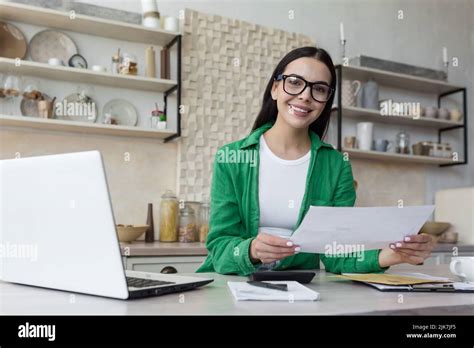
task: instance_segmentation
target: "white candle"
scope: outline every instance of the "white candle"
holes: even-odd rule
[[[447,48],[445,47],[443,47],[443,62],[446,63],[448,62]]]
[[[340,22],[340,38],[341,42],[344,41],[344,29],[343,22]]]
[[[150,12],[156,12],[158,11],[156,1],[154,0],[141,0],[142,7],[142,11],[143,13]]]

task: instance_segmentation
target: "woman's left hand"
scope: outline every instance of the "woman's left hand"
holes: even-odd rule
[[[430,255],[436,243],[436,239],[427,234],[418,234],[416,235],[412,235],[405,237],[405,240],[393,243],[389,245],[389,248],[382,249],[379,255],[379,263],[381,267],[386,267],[402,263],[407,263],[415,265],[422,264],[426,258]]]

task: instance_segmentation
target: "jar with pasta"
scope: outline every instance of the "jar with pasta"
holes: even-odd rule
[[[179,204],[177,199],[172,190],[168,190],[161,196],[160,211],[160,221],[159,240],[162,242],[174,242],[178,241],[179,215]]]
[[[184,207],[180,212],[179,229],[179,242],[196,242],[196,218],[194,210],[186,203]]]
[[[201,243],[205,243],[206,241],[209,229],[209,218],[210,212],[209,203],[205,202],[201,205],[199,223],[199,240]]]

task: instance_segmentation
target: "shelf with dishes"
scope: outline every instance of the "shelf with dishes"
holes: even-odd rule
[[[0,57],[0,71],[6,74],[12,74],[22,76],[34,76],[42,78],[71,82],[84,83],[129,89],[157,92],[165,92],[177,85],[177,81],[129,75],[113,74],[106,72],[99,72],[80,68],[61,66],[56,66],[44,63],[22,60],[18,61],[14,59]]]
[[[138,114],[131,103],[123,99],[109,100],[107,104],[115,103],[109,112],[103,111],[99,118],[96,101],[93,94],[82,93],[72,93],[61,101],[48,96],[46,90],[31,87],[29,91],[22,89],[22,80],[34,78],[63,81],[85,85],[91,89],[98,85],[131,90],[162,93],[163,103],[158,103],[154,99],[147,111],[141,110],[141,114],[150,115],[150,131],[162,131],[167,129],[167,99],[172,93],[177,93],[177,105],[180,105],[181,87],[181,37],[177,31],[168,31],[122,22],[76,14],[71,18],[70,13],[27,5],[12,3],[0,3],[0,38],[2,42],[0,49],[0,103],[10,106],[15,98],[22,97],[20,109],[0,110],[2,114],[14,116],[19,115],[42,118],[71,122],[101,123],[105,127],[112,126],[134,127],[138,122]],[[142,52],[145,64],[139,76],[137,52],[123,52],[119,46],[115,52],[110,52],[111,61],[104,66],[103,61],[98,61],[97,54],[83,56],[73,39],[66,32],[55,30],[61,29],[110,38],[161,45],[160,71],[157,72],[155,50],[153,46],[149,46]],[[17,26],[3,20],[16,21],[47,27],[34,34],[29,42]],[[173,46],[177,46],[177,79],[170,79],[170,51]],[[180,115],[177,111],[177,130],[165,139],[165,142],[180,136]],[[42,126],[50,123],[39,121]]]
[[[417,74],[427,74],[426,69],[404,65],[403,69],[411,70],[414,75],[386,71],[365,66],[350,66],[336,65],[338,77],[337,86],[337,96],[332,111],[337,119],[337,149],[341,151],[346,150],[352,154],[354,158],[369,158],[377,160],[392,160],[422,163],[438,164],[442,166],[449,166],[467,164],[468,155],[467,136],[467,111],[466,88],[440,80],[418,76]],[[437,132],[437,141],[422,141],[411,145],[410,136],[406,130],[402,130],[394,137],[394,141],[382,138],[374,139],[374,130],[376,123],[378,128],[387,125],[399,125],[433,129]],[[437,105],[422,106],[420,102],[395,101],[391,99],[379,100],[379,86],[394,88],[404,92],[419,92],[435,94],[437,98]],[[342,122],[349,118],[357,121],[356,133],[343,137],[342,132]],[[461,133],[460,144],[456,141],[454,147],[443,139],[443,133],[459,129]],[[390,70],[395,66],[403,65],[387,61],[378,60],[380,64]],[[446,103],[446,97],[460,95],[459,99],[449,98]],[[390,145],[394,148],[391,152]]]
[[[346,153],[349,155],[349,159],[356,158],[376,160],[404,162],[427,164],[440,165],[452,164],[454,161],[450,158],[445,158],[428,156],[405,154],[394,153],[378,151],[371,150],[369,151],[359,150],[361,149],[348,148],[342,147],[342,153]]]
[[[440,119],[423,114],[419,116],[417,115],[383,115],[377,110],[352,106],[342,106],[342,112],[344,117],[348,117],[380,123],[413,126],[426,127],[438,129],[454,126],[461,126],[464,124],[459,121],[453,121],[449,119]],[[337,106],[332,108],[332,112],[337,112]]]
[[[178,32],[146,27],[141,25],[128,23],[96,17],[89,16],[72,12],[68,12],[17,3],[0,1],[0,19],[22,22],[35,25],[87,34],[121,40],[165,46],[175,38],[180,33]]]
[[[81,122],[74,122],[62,120],[30,117],[4,115],[0,114],[0,127],[17,127],[35,129],[39,130],[68,132],[92,134],[118,136],[143,138],[164,139],[174,134],[174,132],[170,130],[159,130],[128,126]]]

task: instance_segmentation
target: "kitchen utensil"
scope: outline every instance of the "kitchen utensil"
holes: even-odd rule
[[[54,66],[64,66],[64,64],[62,60],[58,58],[53,57],[48,59],[48,64]]]
[[[123,225],[119,224],[118,226],[117,224],[117,229],[118,237],[120,242],[131,242],[137,239],[147,230],[149,226],[147,225]]]
[[[375,139],[373,142],[373,148],[375,151],[386,152],[390,149],[392,145],[391,142],[385,139]]]
[[[54,30],[44,30],[37,33],[31,40],[29,44],[29,53],[33,61],[48,63],[49,58],[55,58],[59,59],[63,62],[68,62],[72,55],[79,53],[75,43],[69,36],[62,32]]]
[[[438,111],[438,117],[439,119],[448,120],[450,118],[450,114],[448,110],[445,108],[440,108]]]
[[[85,122],[92,123],[96,122],[97,118],[98,112],[97,104],[92,97],[79,93],[73,93],[64,98],[60,106],[56,106],[56,114],[55,118],[64,120],[73,121]],[[71,112],[70,110],[74,110]]]
[[[174,32],[178,32],[179,30],[179,22],[178,18],[170,16],[165,16],[164,19],[164,30]]]
[[[356,146],[356,136],[346,136],[344,139],[344,147],[347,148],[355,148]]]
[[[27,51],[27,41],[25,37],[18,27],[12,24],[6,22],[0,21],[0,57],[12,58],[13,59],[17,58],[24,59]]]
[[[71,56],[68,62],[68,65],[71,67],[86,69],[87,69],[88,65],[86,60],[83,56],[79,54],[74,54],[76,55]]]
[[[450,120],[456,122],[460,122],[462,118],[462,114],[460,110],[458,109],[452,109],[450,112]]]
[[[38,101],[33,99],[23,98],[20,104],[20,109],[22,116],[31,117],[39,117],[38,102]],[[47,93],[42,93],[42,96],[43,100],[51,101],[52,100],[49,95],[45,94]]]
[[[409,154],[410,152],[410,145],[409,134],[406,132],[402,130],[397,134],[396,139],[396,153],[403,154]]]
[[[360,92],[361,86],[361,82],[357,80],[343,80],[342,83],[342,102],[343,106],[356,106],[356,100],[357,96]]]
[[[138,120],[138,116],[137,112],[135,108],[132,104],[125,100],[121,99],[113,99],[106,103],[103,109],[102,114],[103,116],[108,113],[112,115],[112,117],[118,125],[136,126]]]
[[[41,100],[37,102],[38,106],[38,113],[40,118],[52,118],[53,116],[54,99],[53,101],[45,100]]]
[[[430,106],[432,107],[426,107],[425,112],[425,116],[428,118],[437,118],[438,116],[438,109],[436,107]]]
[[[474,257],[470,256],[463,256],[459,257],[453,257],[450,264],[450,269],[451,273],[458,276],[463,282],[474,282]]]
[[[433,222],[429,221],[431,222],[426,222],[423,226],[420,232],[420,233],[424,233],[436,236],[440,235],[448,229],[451,225],[450,223],[444,222]]]
[[[101,65],[94,65],[91,67],[91,71],[92,70],[96,72],[107,72],[107,68]]]
[[[366,151],[370,151],[372,147],[373,133],[373,128],[374,124],[370,122],[360,122],[362,123],[357,123],[357,136],[358,149]]]
[[[369,109],[379,110],[379,89],[378,85],[375,81],[371,79],[363,85],[361,92],[362,103],[361,107]]]

